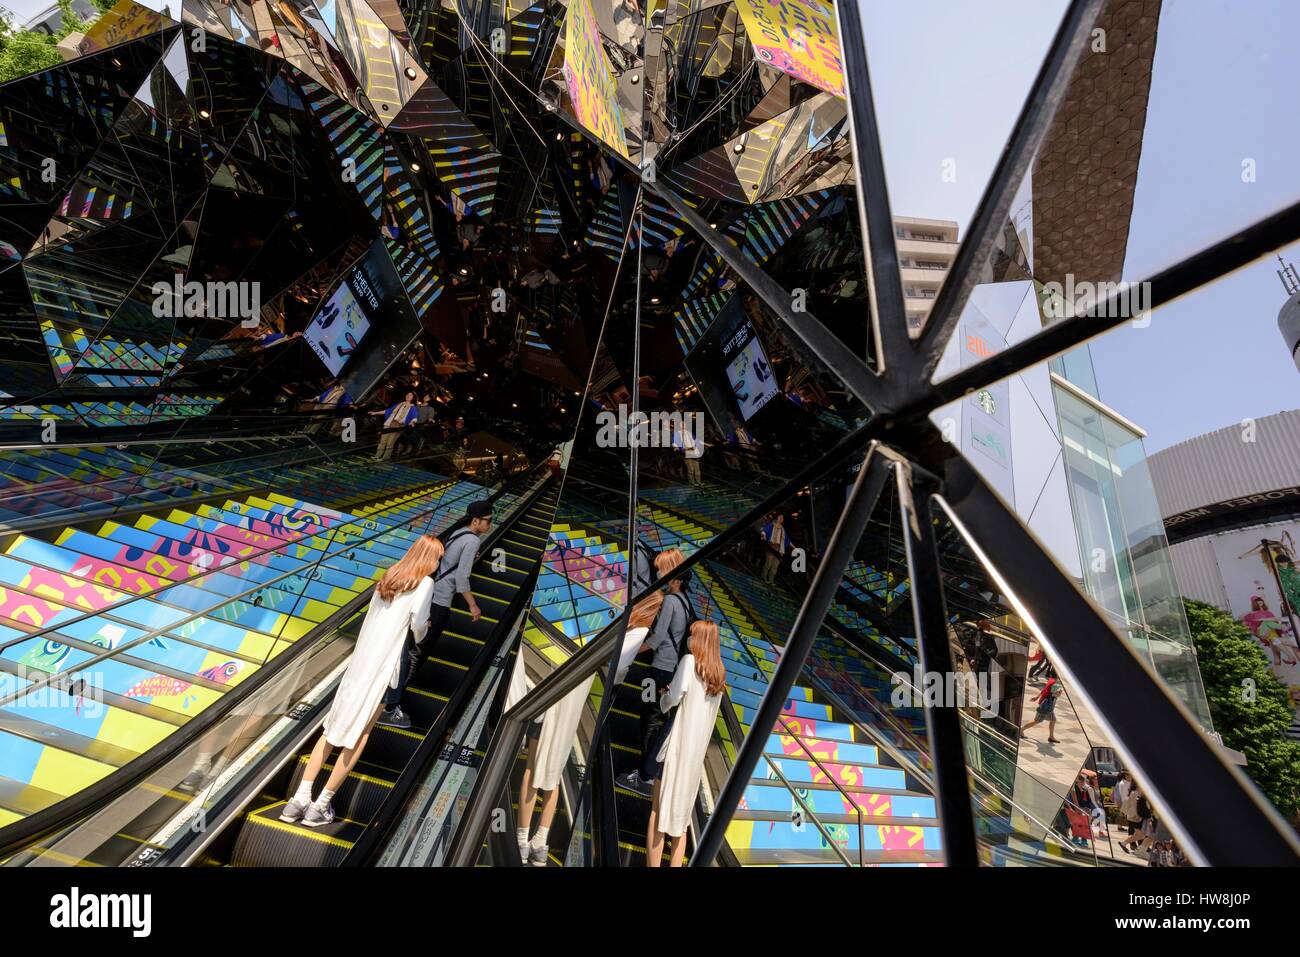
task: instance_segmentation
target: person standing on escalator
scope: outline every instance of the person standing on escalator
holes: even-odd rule
[[[595,673],[544,714],[538,730],[529,740],[528,761],[520,788],[517,839],[523,865],[545,867],[549,860],[549,833],[558,805],[560,779],[569,762],[577,730],[596,677]],[[636,655],[647,648],[644,641],[664,601],[663,591],[655,590],[635,605],[630,613],[614,684],[621,684]],[[651,574],[663,575],[684,561],[684,554],[678,549],[674,548],[651,556]],[[539,791],[544,795],[538,828],[530,840],[529,831]]]
[[[648,798],[659,773],[658,754],[666,732],[665,720],[658,698],[667,691],[681,655],[691,623],[695,617],[689,594],[685,590],[685,580],[677,579],[665,586],[667,594],[643,646],[654,654],[646,674],[651,684],[642,694],[642,711],[640,719],[641,763],[638,768],[619,777],[616,784]]]
[[[400,708],[402,694],[412,675],[420,668],[433,645],[438,641],[450,618],[454,598],[459,594],[463,597],[472,622],[477,622],[482,614],[472,590],[470,578],[477,554],[481,536],[490,531],[492,520],[491,504],[486,500],[471,502],[466,511],[467,525],[448,536],[445,542],[445,554],[439,571],[434,580],[431,604],[428,614],[428,636],[408,642],[399,680],[384,698],[384,710],[378,719],[380,724],[401,729],[411,728],[411,720]]]
[[[379,715],[385,689],[397,685],[407,634],[414,634],[417,641],[424,636],[429,624],[429,601],[434,589],[433,575],[444,555],[443,543],[433,535],[419,537],[402,558],[385,572],[376,587],[347,665],[297,791],[286,804],[279,820],[314,827],[330,824],[334,820],[333,797],[364,752],[371,729]],[[343,749],[317,799],[311,799],[315,781],[333,749]]]
[[[655,757],[663,761],[662,777],[655,784],[647,830],[647,866],[660,867],[666,838],[671,838],[670,867],[681,867],[684,859],[686,830],[698,796],[707,749],[714,730],[726,681],[726,670],[721,658],[719,629],[716,622],[699,620],[691,624],[689,644],[677,667],[672,682],[658,704],[665,713],[676,708],[672,726]]]

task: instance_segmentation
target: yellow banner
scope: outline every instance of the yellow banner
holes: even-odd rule
[[[735,0],[738,11],[760,60],[802,81],[839,97],[845,96],[843,71],[835,10],[832,4],[823,0]]]
[[[570,0],[566,20],[564,73],[576,118],[582,126],[624,157],[628,156],[621,109],[618,103],[616,87],[608,60],[601,44],[599,32],[588,0]]]

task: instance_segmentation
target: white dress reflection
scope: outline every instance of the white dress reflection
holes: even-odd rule
[[[658,757],[664,767],[654,790],[653,806],[647,831],[647,866],[660,867],[666,836],[672,838],[670,867],[682,867],[685,849],[685,834],[699,790],[706,754],[714,729],[726,683],[726,670],[721,660],[718,625],[711,621],[697,621],[692,625],[688,653],[680,660],[672,683],[661,699],[660,706],[666,712],[676,709],[672,724]]]

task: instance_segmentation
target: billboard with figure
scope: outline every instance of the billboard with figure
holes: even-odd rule
[[[1293,706],[1300,705],[1300,647],[1296,641],[1300,631],[1300,573],[1297,569],[1297,544],[1300,540],[1300,521],[1233,531],[1214,536],[1213,548],[1231,612],[1248,629],[1259,645],[1274,673],[1287,688]]]

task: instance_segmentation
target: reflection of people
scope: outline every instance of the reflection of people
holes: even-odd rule
[[[689,596],[683,592],[683,581],[677,578],[666,587],[667,595],[657,592],[659,607],[645,641],[636,651],[650,651],[654,654],[646,673],[657,692],[662,693],[671,683],[692,614]],[[620,786],[646,797],[650,796],[652,784],[659,774],[657,755],[663,738],[664,723],[656,697],[643,702],[640,718],[641,764],[637,769],[620,776],[617,782]],[[684,562],[684,554],[675,548],[660,554],[655,563],[661,577]],[[630,666],[629,645],[625,644],[620,663],[620,671],[625,659]]]
[[[401,696],[410,678],[421,666],[431,647],[437,643],[450,618],[453,600],[458,593],[465,601],[472,621],[477,622],[482,615],[471,588],[470,578],[477,555],[480,537],[489,531],[492,520],[491,504],[484,499],[470,503],[466,509],[467,525],[457,530],[446,539],[443,567],[435,577],[429,612],[428,641],[420,638],[407,646],[398,681],[385,696],[380,722],[391,727],[409,728],[411,723],[400,707]]]
[[[315,401],[317,410],[321,412],[329,412],[337,410],[341,406],[351,405],[352,399],[345,387],[339,380],[335,380],[331,385],[318,396]],[[330,424],[323,419],[319,422],[312,425],[310,431],[314,433],[326,430]],[[335,431],[339,431],[336,426]]]
[[[786,550],[786,533],[784,527],[784,513],[778,513],[761,529],[761,537],[765,545],[762,579],[768,583],[773,583],[778,572]]]
[[[688,650],[679,663],[670,686],[659,703],[664,713],[676,708],[671,728],[657,756],[663,763],[662,776],[655,786],[652,809],[647,830],[647,866],[660,867],[666,837],[672,837],[670,867],[681,867],[684,858],[686,829],[698,794],[707,747],[713,732],[726,682],[726,671],[721,659],[718,624],[711,621],[696,621],[691,628]]]
[[[529,760],[521,783],[517,837],[522,863],[540,867],[547,866],[549,832],[558,804],[560,777],[568,760],[582,712],[595,678],[595,673],[544,714],[539,734],[529,743]],[[621,683],[636,655],[642,650],[644,641],[663,603],[663,592],[656,591],[635,605],[630,615],[614,684]],[[653,566],[656,572],[671,570],[684,559],[680,550],[673,549],[653,557]],[[528,834],[538,791],[545,793],[537,830],[530,839]]]
[[[1021,736],[1026,737],[1027,730],[1044,721],[1049,722],[1049,733],[1048,742],[1053,743],[1060,743],[1055,737],[1056,718],[1054,711],[1056,700],[1062,692],[1062,688],[1058,679],[1054,677],[1048,680],[1038,696],[1036,711],[1034,719],[1020,729]]]
[[[436,538],[427,534],[418,539],[398,562],[389,568],[377,584],[351,656],[298,789],[283,810],[280,820],[293,823],[299,820],[308,827],[327,825],[335,819],[331,800],[364,751],[370,731],[380,713],[385,689],[397,685],[403,648],[408,631],[421,639],[429,624],[429,599],[435,586],[431,576],[443,558],[443,544]],[[314,803],[311,794],[317,776],[334,748],[344,749]]]
[[[403,429],[415,423],[418,417],[418,411],[415,405],[415,392],[407,392],[403,400],[391,406],[382,412],[371,412],[375,415],[383,415],[383,430],[376,450],[375,461],[382,461],[391,457],[393,448]]]

